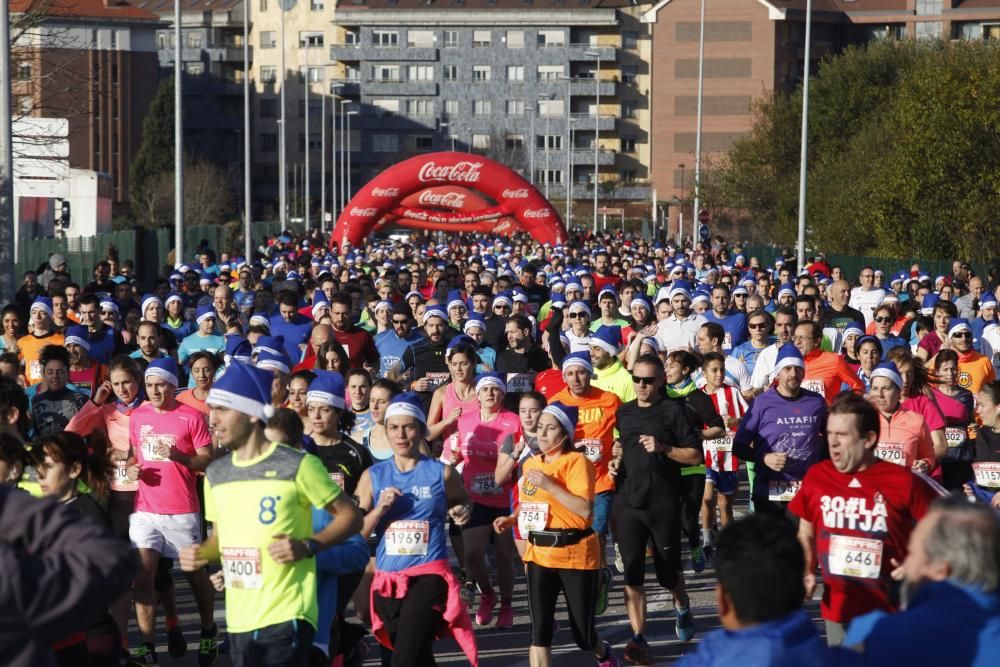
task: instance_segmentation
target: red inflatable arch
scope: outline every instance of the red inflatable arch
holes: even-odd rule
[[[456,152],[440,152],[410,158],[384,171],[365,185],[350,201],[336,222],[331,241],[340,245],[346,242],[358,247],[385,216],[395,217],[400,222],[405,219],[408,226],[424,229],[451,231],[478,231],[503,227],[509,229],[509,221],[502,221],[506,217],[513,218],[520,227],[541,243],[562,244],[567,235],[559,214],[537,189],[512,169],[482,156]],[[473,210],[447,210],[408,206],[408,198],[428,189],[451,185],[475,190],[496,201],[497,205]]]
[[[437,211],[449,211],[480,212],[493,206],[479,193],[469,188],[452,185],[445,185],[426,188],[411,194],[402,200],[400,207],[407,210],[416,212],[426,209]],[[494,219],[460,225],[452,225],[448,229],[452,231],[468,231],[510,235],[523,231],[516,219],[510,216],[505,216]],[[438,228],[436,223],[388,213],[374,226],[374,231],[380,231],[390,224],[395,224],[405,228],[434,230]]]

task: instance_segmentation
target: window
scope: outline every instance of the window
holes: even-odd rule
[[[110,30],[110,49],[116,49],[118,45],[118,30]]]
[[[345,65],[344,70],[344,76],[345,80],[352,81],[360,81],[360,68],[356,66],[350,65]]]
[[[391,152],[398,152],[398,136],[394,134],[372,134],[372,148],[373,152],[378,152],[382,153]]]
[[[310,0],[310,7],[311,11],[323,11],[325,8],[325,3],[321,0]]]
[[[389,113],[399,114],[399,99],[375,99],[372,104],[376,107],[377,115],[383,116]]]
[[[458,77],[457,76],[457,65],[443,65],[443,77],[445,81],[456,81]]]
[[[520,30],[508,30],[506,33],[506,44],[507,48],[524,48],[524,31]]]
[[[411,47],[422,48],[431,48],[434,44],[434,32],[431,30],[409,30],[407,33],[407,45]]]
[[[399,36],[398,31],[392,30],[372,30],[372,36],[373,46],[383,48],[398,47],[399,41]]]
[[[915,35],[917,39],[937,39],[942,37],[942,22],[938,21],[931,21],[929,22],[917,22],[915,25],[916,30]]]
[[[397,65],[375,65],[373,68],[373,80],[381,82],[398,82],[401,80],[400,73],[400,67]]]
[[[538,107],[538,115],[542,117],[555,117],[564,115],[564,100],[540,100]]]
[[[18,99],[18,106],[20,114],[27,114],[31,112],[34,105],[33,97],[29,96],[20,96]]]
[[[425,99],[418,100],[407,100],[407,116],[434,116],[434,107],[433,100]]]
[[[316,47],[322,47],[324,44],[324,33],[320,31],[299,31],[299,47],[302,48],[307,47],[311,48]]]
[[[353,46],[354,45],[358,45],[360,42],[359,34],[355,31],[347,30],[344,34],[344,44]]]
[[[537,170],[535,182],[540,183],[545,182],[558,184],[563,182],[563,170],[548,170],[547,175],[545,169]]]
[[[537,45],[543,47],[558,47],[565,46],[565,32],[562,30],[539,30],[537,37]]]
[[[637,171],[634,169],[621,169],[619,172],[619,178],[622,183],[631,183],[635,181],[637,177]]]
[[[490,115],[491,111],[491,100],[475,100],[473,103],[473,115],[482,116]]]
[[[524,82],[524,66],[518,65],[509,65],[507,68],[507,80],[513,82]]]
[[[308,79],[310,83],[322,82],[325,77],[325,71],[323,67],[308,67]],[[306,68],[304,67],[300,69],[299,76],[299,80],[302,81],[306,72]]]
[[[564,75],[565,69],[563,65],[539,65],[537,70],[538,80],[541,81],[555,81]]]
[[[269,49],[276,48],[276,31],[261,31],[260,36],[260,48],[265,49]]]
[[[262,14],[263,13],[268,11],[268,0],[260,0],[259,5],[259,10]]]
[[[410,65],[407,69],[407,80],[412,81],[434,81],[434,67],[431,65]]]
[[[167,48],[168,40],[168,35],[164,32],[159,32],[157,35],[157,43],[158,49],[162,50]]]
[[[433,149],[433,137],[429,135],[414,135],[412,138],[412,145],[414,149],[420,151]]]
[[[637,117],[637,103],[633,101],[627,101],[622,103],[622,117],[625,118],[633,119]],[[591,115],[595,115],[593,113],[594,109],[591,109]]]
[[[546,147],[546,137],[549,150],[562,150],[563,144],[563,135],[559,134],[560,135],[538,135],[536,138],[536,148],[544,150]]]
[[[982,39],[987,40],[1000,40],[1000,24],[983,24],[981,28],[982,30]]]
[[[272,66],[262,66],[260,69],[260,81],[263,83],[273,83],[277,81],[276,67]]]
[[[636,137],[621,137],[621,151],[625,153],[632,153],[636,152]]]
[[[310,99],[309,101],[310,119],[321,117],[322,109],[322,101],[318,99]],[[304,118],[305,103],[305,99],[300,99],[298,102],[298,118]]]
[[[505,145],[507,149],[512,149],[523,148],[525,144],[524,134],[508,134],[505,138]]]
[[[491,80],[491,66],[487,65],[475,65],[473,68],[473,81],[478,82],[485,82]]]
[[[459,35],[458,31],[454,30],[444,30],[444,48],[457,48],[459,44]]]
[[[18,78],[23,81],[27,80],[31,80],[32,76],[32,63],[23,61],[18,64]]]
[[[322,146],[321,137],[319,133],[314,133],[310,132],[309,137],[309,151],[315,151],[320,150]],[[305,133],[300,133],[298,137],[298,147],[300,152],[305,151]]]
[[[188,48],[201,48],[202,44],[202,35],[195,31],[187,31],[186,39],[186,43]]]
[[[472,134],[472,147],[475,149],[488,149],[490,146],[490,135],[486,134]]]
[[[205,68],[203,62],[190,62],[185,64],[185,71],[190,75],[195,76],[199,76],[204,74]]]
[[[509,116],[524,116],[525,105],[523,100],[506,100],[506,114]]]
[[[451,116],[457,115],[459,111],[459,104],[457,100],[446,100],[444,103],[444,111],[446,115]]]
[[[638,31],[622,31],[622,47],[625,49],[634,50],[638,48]]]
[[[491,31],[487,30],[474,30],[473,35],[473,47],[489,47],[491,44]]]
[[[260,145],[261,151],[271,153],[276,152],[277,148],[277,133],[264,133],[260,135]]]
[[[622,66],[622,81],[627,84],[631,84],[635,83],[637,78],[638,72],[638,66]]]
[[[273,99],[260,99],[260,116],[266,118],[275,118],[277,115],[277,100]]]
[[[943,4],[942,0],[916,0],[916,4],[915,8],[917,16],[934,15],[940,15],[942,12]]]

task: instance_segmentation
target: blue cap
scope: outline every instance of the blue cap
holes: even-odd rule
[[[316,376],[308,386],[306,403],[318,403],[343,410],[345,406],[346,385],[342,374],[333,371],[315,370]]]
[[[592,332],[590,339],[590,345],[599,347],[612,355],[617,355],[620,350],[621,340],[621,327],[618,325],[602,325]]]
[[[288,357],[282,353],[275,354],[268,350],[264,350],[259,353],[256,363],[257,368],[269,370],[277,370],[286,375],[291,372],[292,363]]]
[[[559,401],[555,401],[544,408],[542,412],[553,416],[562,426],[571,440],[575,434],[579,413],[578,407],[567,405]]]
[[[206,404],[211,407],[219,407],[230,408],[249,416],[258,418],[266,423],[275,412],[271,402],[271,393],[273,378],[271,373],[242,362],[234,360],[222,376],[215,381],[206,399]]]
[[[179,383],[178,378],[178,370],[177,363],[170,357],[165,357],[152,360],[144,373],[144,378],[154,377],[158,377],[177,387]]]
[[[426,425],[426,416],[423,406],[423,401],[417,393],[413,392],[404,392],[393,397],[386,408],[385,415],[385,421],[396,416],[409,416],[415,418],[422,424]]]
[[[589,353],[581,351],[568,354],[564,357],[562,364],[562,369],[564,372],[570,368],[575,367],[583,367],[593,378],[594,372],[594,368]]]
[[[199,306],[196,311],[196,321],[199,325],[204,319],[211,318],[215,318],[216,314],[214,308],[211,304],[204,304],[206,305]]]
[[[779,348],[775,366],[773,373],[776,375],[781,370],[786,367],[792,366],[804,369],[805,365],[801,353],[793,343],[789,342],[783,345]]]
[[[891,361],[887,361],[879,364],[870,374],[873,381],[876,377],[883,377],[888,379],[894,383],[901,391],[903,387],[903,381],[901,376],[895,363]]]

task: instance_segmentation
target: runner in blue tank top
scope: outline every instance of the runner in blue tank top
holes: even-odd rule
[[[477,664],[475,640],[467,610],[460,597],[460,584],[451,571],[448,560],[446,519],[449,515],[458,526],[467,523],[471,510],[467,493],[461,479],[452,468],[423,454],[420,447],[428,433],[421,398],[414,393],[408,392],[395,397],[386,409],[385,427],[394,455],[364,471],[356,490],[360,507],[366,514],[362,534],[377,534],[376,568],[371,597],[372,631],[382,646],[393,649],[392,665],[434,665],[433,646],[434,639],[447,635],[454,637],[473,666]]]

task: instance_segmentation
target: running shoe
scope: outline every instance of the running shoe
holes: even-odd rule
[[[624,574],[625,568],[623,560],[617,543],[614,543],[614,550],[615,556],[614,565],[619,574]]]
[[[622,667],[622,664],[614,654],[610,645],[608,642],[604,641],[603,644],[605,651],[605,658],[598,661],[598,667]]]
[[[501,604],[498,614],[496,628],[507,629],[512,628],[514,621],[514,614],[511,606]]]
[[[467,609],[471,609],[475,599],[476,590],[476,586],[474,582],[466,580],[462,585],[460,592],[460,596],[463,602],[465,602]]]
[[[600,579],[597,599],[595,605],[595,616],[600,616],[606,612],[608,605],[608,596],[610,584],[612,576],[610,568],[604,567],[599,572]]]
[[[624,663],[628,665],[634,665],[647,666],[654,665],[655,663],[650,653],[650,646],[645,640],[639,641],[632,639],[627,643],[624,653]]]
[[[199,646],[198,663],[198,667],[211,667],[218,655],[218,627],[213,625],[213,630],[207,633],[203,630],[201,634]]]
[[[695,628],[692,614],[690,608],[682,611],[675,608],[676,614],[675,628],[676,636],[682,641],[687,642],[691,640],[695,633]]]
[[[186,654],[187,648],[187,643],[179,624],[177,624],[167,630],[167,646],[170,657],[176,660],[181,658]]]
[[[497,595],[495,591],[491,590],[488,592],[481,592],[480,597],[480,602],[478,610],[476,614],[476,623],[481,626],[489,625],[493,621],[494,610],[497,600]]]
[[[698,573],[705,571],[706,563],[705,556],[703,548],[700,546],[691,548],[691,558],[693,570]]]
[[[143,644],[130,650],[130,665],[140,667],[144,665],[156,665],[158,662],[154,644]]]

